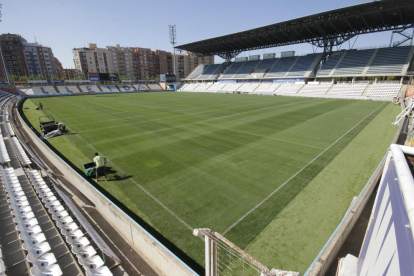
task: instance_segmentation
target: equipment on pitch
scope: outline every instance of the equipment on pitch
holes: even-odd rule
[[[44,135],[55,130],[58,130],[58,126],[55,122],[53,116],[41,116],[43,117],[39,117],[39,120],[40,128]]]

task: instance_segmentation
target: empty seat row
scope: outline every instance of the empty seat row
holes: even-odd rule
[[[12,127],[11,128],[11,124],[8,122],[7,124],[6,122],[6,126],[7,132],[8,132],[10,136],[15,136],[15,133]]]
[[[269,95],[273,95],[276,90],[277,89],[278,89],[281,84],[282,83],[261,83],[259,87],[256,89],[254,93],[256,94]]]
[[[305,84],[300,82],[298,83],[285,83],[281,84],[277,90],[274,92],[277,94],[296,94]]]
[[[16,137],[12,137],[11,140],[12,145],[19,160],[22,165],[25,166],[32,164],[31,160],[30,159],[27,155],[20,143],[18,139]]]
[[[331,87],[332,87],[333,83],[311,83],[313,82],[309,83],[305,86],[303,88],[299,93],[303,94],[307,93],[308,94],[326,94]]]
[[[378,97],[397,97],[400,90],[402,86],[402,84],[396,83],[376,83],[371,86],[371,87],[367,94],[367,96]]]
[[[63,274],[60,267],[56,264],[57,260],[54,254],[50,252],[51,248],[50,244],[46,241],[45,235],[39,225],[24,191],[13,169],[0,167],[2,182],[6,191],[11,212],[14,218],[13,221],[17,224],[16,229],[20,232],[19,237],[23,242],[22,248],[28,252],[26,260],[32,264],[32,268],[30,270],[30,274],[33,276],[48,275],[58,276]]]
[[[4,142],[3,137],[0,132],[0,162],[2,163],[6,163],[10,162],[10,158],[8,153]]]
[[[66,241],[71,248],[72,253],[76,255],[79,264],[82,265],[86,272],[86,275],[112,275],[108,267],[104,266],[104,262],[101,257],[97,255],[97,252],[91,244],[89,240],[79,226],[68,212],[66,206],[64,206],[44,181],[40,174],[35,170],[26,170],[27,175],[34,188],[51,215],[61,233],[65,238]]]
[[[339,83],[335,85],[329,93],[329,95],[333,95],[352,96],[361,96],[365,90],[369,83],[365,82],[366,83],[353,83],[355,84],[347,83]]]

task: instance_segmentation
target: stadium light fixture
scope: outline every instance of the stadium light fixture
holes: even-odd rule
[[[175,45],[177,44],[176,37],[176,25],[169,25],[169,34],[170,42],[173,46],[173,72],[176,76],[176,66],[175,49]]]

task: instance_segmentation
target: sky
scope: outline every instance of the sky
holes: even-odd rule
[[[8,33],[19,34],[29,42],[38,42],[45,46],[51,47],[55,56],[62,62],[64,68],[74,68],[72,48],[87,47],[89,43],[95,43],[101,48],[118,44],[124,47],[142,47],[154,49],[159,49],[172,52],[173,48],[169,41],[168,25],[176,25],[177,31],[177,41],[179,45],[246,30],[329,10],[362,3],[370,1],[346,0],[339,1],[327,0],[310,1],[306,0],[293,0],[289,1],[271,0],[250,1],[244,0],[210,0],[206,1],[194,0],[80,0],[0,0],[2,6],[0,28],[1,33]],[[359,36],[356,40],[352,39],[351,44],[356,48],[376,47],[389,45],[391,36],[390,32],[372,34]],[[310,44],[301,44],[241,53],[239,56],[247,56],[255,54],[274,53],[293,50],[300,55],[311,53],[315,50]],[[344,43],[341,49],[349,49],[349,43]],[[214,61],[218,63],[224,61],[216,56]]]

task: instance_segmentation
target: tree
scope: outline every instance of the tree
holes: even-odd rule
[[[130,79],[126,76],[120,76],[119,79],[120,81],[124,80],[128,80]]]
[[[50,79],[51,80],[58,80],[58,78],[54,75],[52,75]]]
[[[19,76],[17,75],[10,75],[10,79],[14,81],[17,80],[19,80]]]
[[[35,80],[35,77],[32,75],[28,77],[28,80]]]

